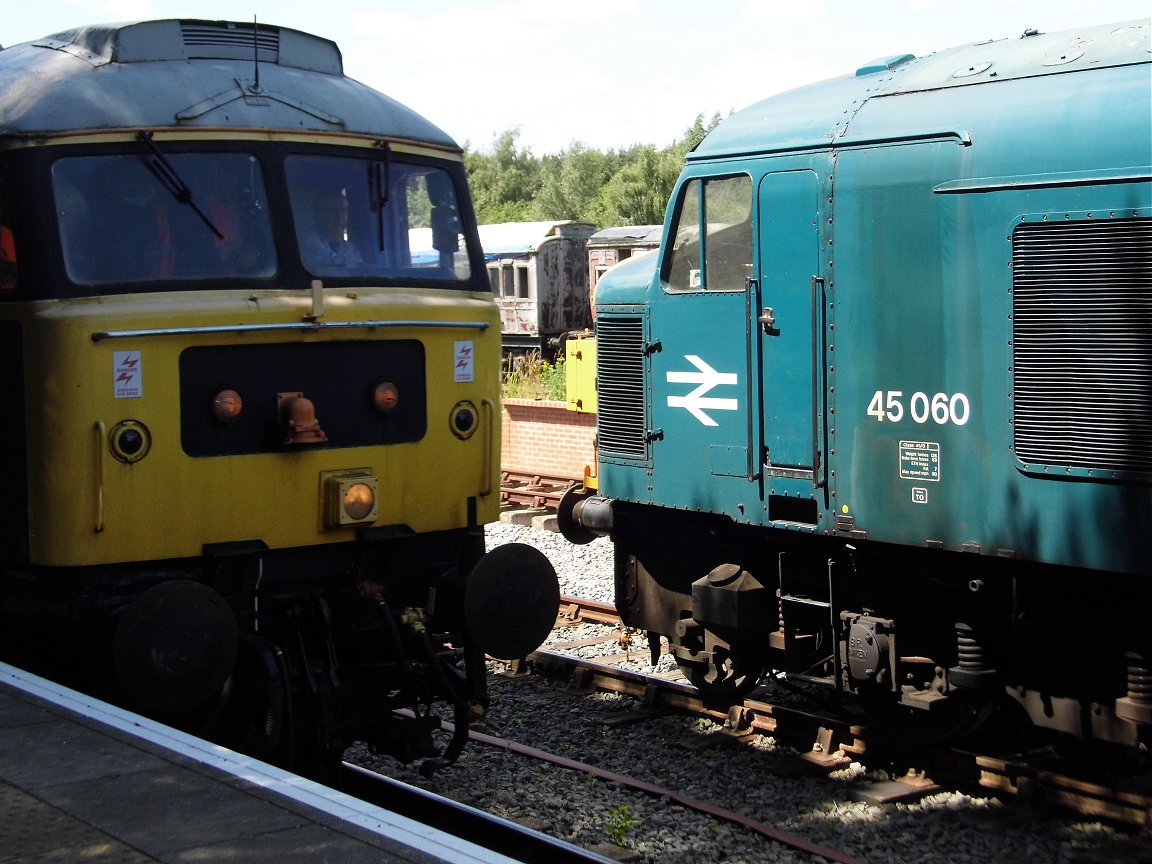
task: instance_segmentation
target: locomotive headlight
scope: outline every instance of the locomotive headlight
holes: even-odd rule
[[[222,389],[213,396],[212,412],[215,418],[222,423],[231,424],[238,419],[243,409],[243,399],[237,391],[230,389]]]
[[[109,447],[112,454],[119,461],[130,464],[141,460],[148,454],[151,444],[151,433],[144,424],[134,420],[124,420],[116,424],[109,433]]]
[[[351,520],[358,521],[365,520],[374,511],[376,499],[375,490],[370,484],[358,481],[353,483],[344,490],[342,507],[343,511]]]
[[[367,468],[343,471],[325,472],[321,475],[322,512],[324,527],[337,528],[361,524],[370,524],[376,520],[378,512],[378,480]]]

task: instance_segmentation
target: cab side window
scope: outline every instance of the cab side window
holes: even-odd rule
[[[676,215],[672,249],[666,260],[663,280],[670,291],[743,291],[752,273],[753,235],[751,213],[751,179],[747,174],[715,178],[691,179],[684,185]]]

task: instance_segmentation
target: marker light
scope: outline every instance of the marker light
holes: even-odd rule
[[[387,381],[381,381],[375,386],[372,397],[374,407],[379,412],[383,414],[390,413],[397,405],[399,396],[397,387],[391,382]]]
[[[468,401],[460,401],[451,409],[450,418],[450,427],[454,435],[465,440],[471,437],[479,426],[479,414],[474,404]]]
[[[377,519],[378,481],[369,469],[353,469],[344,471],[325,472],[321,474],[321,504],[323,521],[325,528],[337,528],[363,524],[370,524]]]
[[[243,399],[237,391],[230,389],[222,389],[214,395],[212,409],[214,417],[219,421],[226,424],[231,424],[238,419],[243,409]]]
[[[116,424],[109,433],[109,447],[112,454],[119,461],[130,464],[141,460],[148,454],[151,444],[151,435],[146,426],[138,421],[132,420],[124,420]]]

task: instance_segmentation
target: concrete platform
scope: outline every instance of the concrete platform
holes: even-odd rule
[[[30,864],[34,862],[172,862],[246,862],[372,864],[460,862],[503,864],[514,860],[236,753],[173,730],[0,663],[0,864]]]

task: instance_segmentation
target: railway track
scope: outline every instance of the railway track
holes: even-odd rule
[[[547,835],[441,796],[432,794],[348,762],[342,762],[339,788],[346,793],[432,828],[475,842],[482,842],[486,848],[523,864],[606,864],[610,860],[599,854],[555,839]]]
[[[907,775],[887,788],[873,790],[877,801],[919,796],[945,785],[1003,795],[1133,827],[1152,830],[1152,778],[1145,776],[1112,782],[1086,780],[1060,765],[1048,767],[1023,758],[995,756],[952,747],[930,746],[894,749],[890,739],[846,717],[814,712],[752,698],[729,705],[710,704],[678,675],[652,675],[621,668],[621,664],[647,653],[647,647],[632,649],[629,636],[611,605],[562,596],[558,616],[558,628],[587,623],[603,625],[603,635],[553,643],[548,650],[540,649],[525,659],[529,666],[545,674],[566,676],[574,689],[605,691],[628,696],[640,702],[640,714],[668,710],[688,712],[721,723],[731,736],[768,735],[791,742],[801,750],[800,759],[817,770],[834,771],[853,762],[909,765]],[[565,651],[600,646],[604,652],[595,659],[579,658]]]
[[[509,506],[521,506],[528,509],[554,511],[561,497],[568,488],[580,480],[569,477],[555,477],[511,470],[501,470],[501,504]]]

